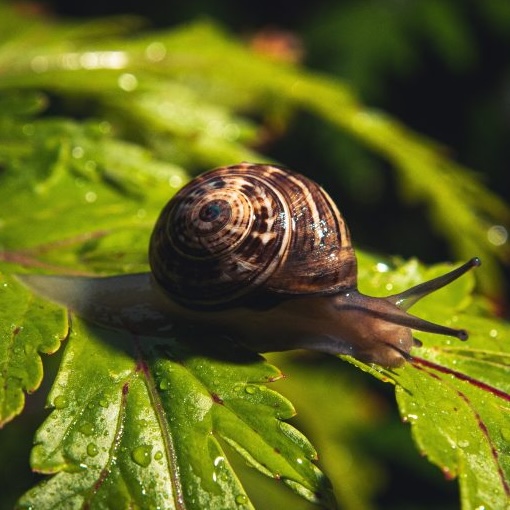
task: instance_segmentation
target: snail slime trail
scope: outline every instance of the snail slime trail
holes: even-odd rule
[[[335,354],[345,354],[390,368],[400,366],[410,358],[410,349],[422,344],[413,338],[412,329],[467,339],[466,331],[431,323],[406,312],[418,300],[453,281],[481,262],[476,257],[450,272],[400,293],[385,297],[371,297],[358,292],[356,257],[346,222],[327,193],[314,181],[280,166],[244,163],[212,170],[192,180],[175,195],[162,210],[151,235],[149,253],[151,272],[100,278],[36,275],[20,275],[19,279],[37,293],[69,308],[86,319],[107,327],[122,328],[141,334],[167,335],[176,324],[197,324],[211,332],[229,336],[236,342],[258,352],[282,351],[300,348]]]

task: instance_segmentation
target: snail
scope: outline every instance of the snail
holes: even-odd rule
[[[357,290],[357,262],[346,223],[329,195],[315,182],[299,174],[276,165],[243,163],[209,171],[188,183],[165,206],[156,223],[150,240],[149,257],[151,272],[107,277],[85,277],[29,274],[20,276],[21,281],[35,292],[67,307],[86,319],[107,327],[127,329],[135,333],[166,335],[176,324],[185,323],[226,336],[252,350],[259,352],[305,349],[334,354],[347,354],[364,361],[390,368],[401,366],[410,356],[411,348],[422,343],[413,337],[412,329],[467,339],[466,331],[432,323],[407,313],[407,309],[423,297],[455,280],[481,261],[476,257],[448,273],[399,293],[386,297],[370,297]]]

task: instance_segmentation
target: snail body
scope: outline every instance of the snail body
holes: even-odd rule
[[[405,311],[419,299],[456,279],[480,262],[476,257],[455,270],[396,295],[380,298],[366,296],[358,291],[356,259],[346,224],[333,201],[321,187],[310,179],[278,166],[244,163],[215,169],[194,179],[178,192],[163,209],[152,233],[149,250],[150,273],[97,278],[63,276],[27,275],[20,276],[21,281],[38,293],[69,308],[85,318],[108,327],[121,328],[144,334],[166,334],[178,323],[190,324],[206,331],[225,335],[257,352],[280,351],[302,348],[335,354],[349,354],[363,361],[390,367],[400,366],[408,359],[411,348],[420,344],[412,335],[412,329],[453,336],[465,341],[467,332],[427,322]]]

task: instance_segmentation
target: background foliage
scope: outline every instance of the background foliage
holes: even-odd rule
[[[508,118],[508,62],[492,57],[509,48],[510,13],[506,2],[493,0],[476,4],[442,1],[325,2],[301,10],[273,2],[271,11],[259,1],[257,12],[219,2],[179,6],[146,3],[143,14],[165,27],[209,15],[224,24],[264,56],[245,59],[244,49],[208,21],[162,33],[125,39],[122,35],[140,24],[132,19],[75,24],[21,20],[18,13],[34,9],[35,5],[20,4],[16,13],[2,7],[0,62],[2,161],[17,162],[19,170],[34,172],[38,178],[49,168],[70,167],[77,178],[87,182],[106,181],[133,198],[121,224],[111,224],[123,241],[129,235],[134,248],[142,243],[144,229],[150,228],[137,202],[137,188],[151,184],[156,189],[172,175],[174,189],[187,177],[181,168],[195,172],[220,164],[261,158],[257,151],[321,180],[337,199],[358,243],[378,252],[420,257],[430,261],[476,254],[484,257],[484,290],[505,309],[505,280],[499,262],[508,258],[508,246],[491,243],[487,236],[490,226],[509,222],[504,203],[478,186],[461,165],[477,168],[488,184],[502,194],[509,191],[502,186],[509,147],[506,141]],[[420,461],[384,392],[347,365],[339,372],[337,360],[315,359],[322,371],[308,361],[274,358],[291,375],[280,388],[299,407],[299,428],[318,441],[319,451],[331,449],[337,478],[344,480],[338,497],[347,508],[394,508],[411,500],[416,509],[416,488],[408,495],[401,487],[420,487],[424,507],[451,499],[451,508],[457,507],[453,484],[445,484],[440,473]],[[6,509],[32,481],[27,469],[29,438],[40,419],[44,391],[39,391],[28,402],[26,419],[1,430],[3,466],[12,478],[12,495],[5,494]],[[46,267],[63,261],[73,270],[132,271],[144,267],[143,252],[123,253],[123,260],[104,256],[115,253],[116,237],[103,241],[87,240],[79,254],[64,246],[54,258],[51,249],[41,255]],[[9,218],[3,242],[27,249],[37,238],[49,243],[60,235],[55,229],[41,230],[49,218],[27,225],[23,213]],[[329,377],[340,380],[326,428],[317,424],[301,393],[303,380],[313,380],[319,389],[332,386]],[[84,15],[105,14],[106,5],[55,3],[56,13]],[[330,82],[317,75],[303,75],[289,63],[303,55],[308,67],[327,71],[343,80]],[[384,110],[445,145],[440,146],[416,136],[380,111]],[[71,218],[58,213],[59,228],[76,228]],[[155,209],[166,193],[162,189],[143,210]],[[119,55],[105,53],[120,48],[128,55],[128,62],[118,62]],[[187,59],[168,62],[165,58],[169,50]],[[378,110],[364,108],[352,90]],[[50,189],[59,180],[50,174],[44,185]],[[84,194],[84,203],[97,203],[97,196]],[[436,501],[424,501],[425,494],[437,494]],[[10,192],[16,212],[16,186]],[[55,115],[65,115],[76,120],[55,120]],[[99,63],[93,50],[105,51]],[[281,27],[295,31],[290,35],[280,32]],[[44,118],[33,123],[32,117],[42,113]],[[458,164],[442,156],[454,154]],[[276,32],[263,31],[272,25],[278,28]],[[47,360],[49,371],[57,359]],[[402,453],[395,460],[395,444]],[[14,232],[24,229],[24,239]],[[76,204],[69,196],[68,209]],[[110,197],[98,195],[107,204]]]

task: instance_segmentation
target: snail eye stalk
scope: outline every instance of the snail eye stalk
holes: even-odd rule
[[[455,337],[463,341],[468,340],[468,334],[465,330],[452,328],[440,325],[421,319],[405,312],[412,306],[421,299],[447,285],[460,277],[473,268],[480,266],[481,262],[478,257],[474,257],[461,266],[445,274],[431,280],[422,283],[400,293],[384,298],[403,312],[401,314],[397,314],[392,318],[393,322],[406,326],[412,329],[438,334]]]

